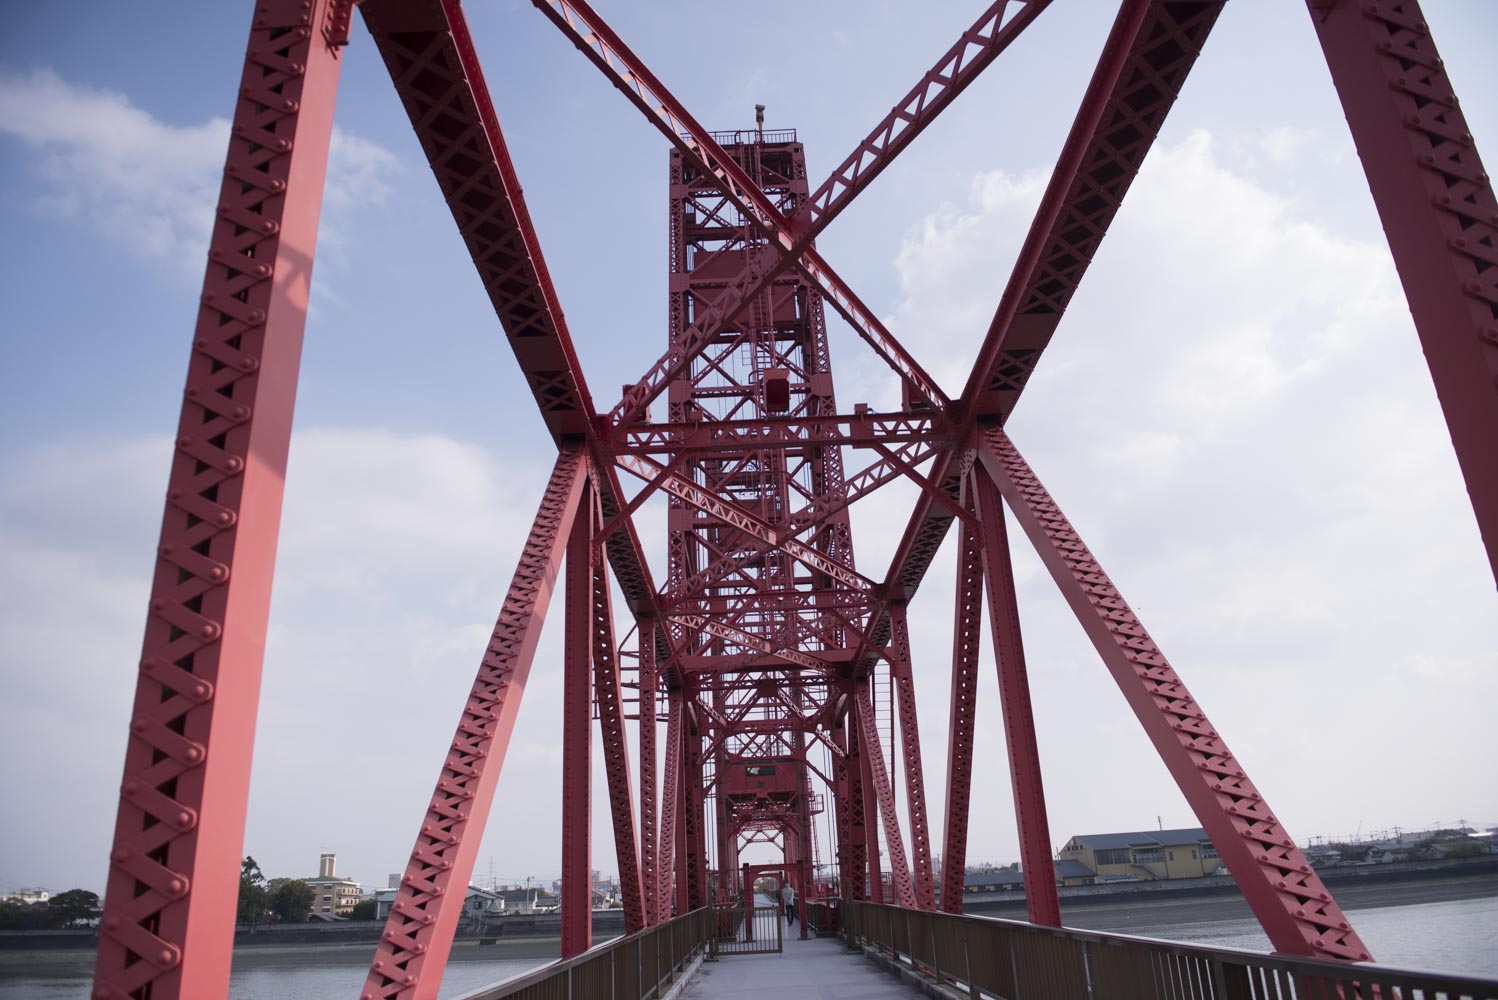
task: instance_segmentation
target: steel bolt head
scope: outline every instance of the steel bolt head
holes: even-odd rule
[[[104,927],[109,930],[117,930],[122,925],[122,921],[120,917],[116,915],[110,915],[105,918],[103,922]]]
[[[126,795],[135,795],[141,790],[141,786],[138,780],[131,779],[122,784],[122,792]]]
[[[121,847],[114,850],[111,854],[111,860],[117,864],[123,864],[129,860],[130,856],[130,852],[128,848]]]
[[[244,465],[243,460],[237,457],[230,457],[225,463],[226,469],[231,472],[236,472],[241,471]]]
[[[186,891],[186,884],[184,880],[180,878],[174,878],[168,881],[167,886],[168,891],[174,894],[180,894]]]

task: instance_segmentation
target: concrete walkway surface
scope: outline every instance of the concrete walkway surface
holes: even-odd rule
[[[705,962],[679,995],[682,1000],[863,1000],[908,1000],[922,995],[857,953],[849,953],[839,938],[814,938],[803,941],[788,934],[784,941],[783,954],[721,956],[717,962]]]

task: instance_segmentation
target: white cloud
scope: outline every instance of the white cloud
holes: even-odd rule
[[[1303,179],[1317,175],[1304,137],[1283,132],[1221,144],[1204,132],[1159,145],[1146,163],[1010,426],[1014,438],[1297,836],[1348,833],[1359,823],[1413,825],[1458,815],[1498,817],[1498,797],[1467,782],[1430,780],[1457,759],[1486,760],[1498,746],[1481,713],[1498,695],[1490,631],[1496,616],[1492,581],[1423,358],[1386,247],[1343,237],[1311,219],[1315,187],[1295,193],[1247,174],[1243,151]],[[1022,537],[1012,528],[1055,842],[1080,831],[1192,823],[1191,815]],[[902,293],[889,323],[952,392],[961,388],[1045,180],[996,172],[976,177],[967,205],[936,210],[906,236],[895,263]],[[950,541],[912,607],[933,826],[940,829],[952,593]],[[979,711],[984,793],[975,792],[971,856],[1016,856],[1000,735],[990,660]],[[903,521],[892,502],[855,521],[864,570]],[[889,381],[876,360],[851,369],[870,399],[890,403]],[[1441,719],[1442,742],[1388,744],[1413,720]]]
[[[501,464],[489,451],[450,438],[362,429],[314,428],[298,432],[292,446],[261,699],[247,844],[269,871],[287,875],[310,870],[318,850],[338,850],[341,868],[371,882],[401,868],[510,579],[549,469]],[[13,863],[4,877],[31,885],[101,885],[132,695],[170,441],[151,438],[51,446],[17,458],[0,482],[0,583],[0,650],[7,724],[0,728],[0,755],[15,761],[48,746],[47,769],[6,768],[0,794],[26,808],[7,811],[0,846]],[[553,627],[538,655],[500,794],[545,817],[555,796],[560,694],[559,651]],[[505,823],[499,811],[490,840],[526,874],[555,870],[553,824],[541,838]],[[89,821],[57,825],[18,822],[22,815],[73,815]],[[607,866],[607,809],[599,803],[598,858]],[[97,737],[63,740],[58,733],[81,728]],[[332,798],[348,808],[325,808]]]
[[[217,116],[199,124],[179,125],[162,121],[119,92],[73,84],[46,68],[27,75],[0,76],[0,129],[36,152],[33,167],[45,190],[36,200],[37,209],[99,232],[146,256],[176,260],[192,272],[201,269],[218,196],[230,124]],[[389,178],[400,169],[398,159],[381,145],[335,128],[331,144],[326,202],[333,226],[324,219],[323,240],[337,245],[336,215],[360,204],[381,203],[389,192]]]

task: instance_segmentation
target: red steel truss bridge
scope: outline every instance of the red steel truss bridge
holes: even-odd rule
[[[628,931],[751,891],[738,862],[747,844],[772,843],[802,900],[829,895],[928,909],[961,909],[982,611],[988,605],[1031,923],[1061,923],[1004,512],[1013,512],[1279,953],[1355,961],[1370,953],[1228,745],[1004,429],[1217,19],[1223,0],[1123,0],[965,385],[950,395],[870,310],[817,247],[817,237],[1050,6],[1049,0],[996,0],[824,180],[814,186],[795,131],[708,132],[585,0],[532,1],[669,144],[669,323],[661,354],[604,409],[588,389],[458,0],[366,0],[358,5],[557,448],[556,462],[430,798],[362,996],[435,998],[553,589],[561,586],[564,628],[563,955],[590,946],[590,753],[597,718]],[[144,638],[101,929],[95,997],[205,998],[227,991],[254,727],[291,417],[341,61],[355,11],[351,0],[256,0],[195,333]],[[1307,5],[1381,215],[1491,562],[1498,566],[1498,205],[1417,0],[1309,0]],[[944,844],[931,843],[906,613],[947,535],[958,545]],[[899,376],[903,405],[891,413],[837,405],[826,324],[831,309]],[[891,566],[877,579],[859,568],[848,508],[895,479],[919,487]],[[670,509],[666,579],[653,580],[634,522],[644,502],[664,496]],[[816,822],[832,829],[836,857],[816,858]],[[616,592],[634,626],[615,635]]]

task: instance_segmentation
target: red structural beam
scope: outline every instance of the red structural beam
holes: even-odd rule
[[[640,877],[644,899],[646,924],[654,926],[668,915],[660,907],[659,885],[660,879],[659,856],[657,727],[658,669],[655,652],[656,622],[652,615],[639,620],[638,645],[639,669],[638,707],[640,767]]]
[[[602,735],[606,780],[610,802],[619,882],[623,907],[626,934],[643,929],[647,921],[635,818],[635,814],[618,656],[614,638],[610,586],[603,559],[593,559],[591,624],[593,639],[594,692]]]
[[[1053,854],[1014,581],[1003,508],[997,489],[987,476],[978,471],[972,479],[981,528],[984,577],[988,599],[989,621],[994,643],[1002,715],[1021,856],[1027,912],[1031,923],[1061,927],[1061,914],[1052,861]]]
[[[456,0],[411,5],[397,0],[365,0],[359,7],[393,82],[552,438],[595,437],[596,414],[483,76],[461,6]],[[652,609],[654,592],[648,566],[631,524],[623,523],[610,533],[607,544],[610,563],[631,610],[639,614]],[[600,500],[607,518],[623,507],[610,463],[598,455]]]
[[[922,909],[934,910],[936,905],[924,778],[908,628],[904,604],[891,605],[892,633],[888,652],[891,678],[895,693],[904,769],[908,820],[910,828],[916,904]]]
[[[1373,3],[1348,0],[1309,0],[1308,5],[1380,216],[1448,426],[1493,571],[1498,580],[1498,346],[1498,202],[1420,7],[1415,0]]]
[[[789,220],[797,233],[797,249],[802,249],[861,193],[937,116],[1003,52],[1048,5],[1051,0],[999,0],[989,6],[956,42],[851,153],[806,200],[802,209]]]
[[[929,414],[903,412],[891,413],[862,412],[849,415],[804,415],[777,417],[773,416],[723,421],[693,421],[634,425],[626,428],[616,449],[619,454],[667,454],[675,456],[703,453],[730,454],[768,449],[808,449],[839,445],[857,448],[918,442],[937,445],[948,440],[946,433]]]
[[[719,301],[632,386],[609,417],[615,426],[632,424],[644,415],[651,402],[712,343],[714,335],[754,301],[786,267],[795,266],[870,346],[934,411],[943,412],[949,402],[943,391],[812,247],[793,253],[797,233],[764,192],[667,89],[585,0],[533,0],[533,4],[550,18],[675,147],[722,183],[722,193],[744,216],[762,229],[772,243],[766,259],[742,273]]]
[[[134,700],[100,930],[93,997],[221,997],[227,993],[257,706],[295,392],[341,60],[337,43],[347,37],[348,5],[262,0],[250,32],[181,407]]]
[[[1286,953],[1355,961],[1370,960],[1370,953],[1290,835],[1143,626],[1007,436],[996,424],[980,432],[980,474],[990,476],[1034,546],[1244,895],[1275,950]]]
[[[575,520],[567,546],[566,603],[563,666],[561,869],[561,958],[568,958],[586,951],[592,944],[591,821],[591,718],[593,687],[591,664],[593,651],[591,606],[594,586],[591,511],[595,498],[587,492],[583,497],[584,513]]]
[[[939,904],[943,912],[962,913],[971,788],[979,658],[982,643],[983,553],[976,518],[961,525],[957,564],[952,663],[942,877]],[[969,489],[966,499],[971,507],[975,502]]]
[[[569,538],[573,537],[587,475],[585,457],[574,447],[560,453],[456,730],[382,936],[363,993],[364,1000],[432,1000],[436,997],[482,836],[552,592]]]
[[[1007,420],[1086,271],[1163,124],[1222,7],[1222,0],[1128,0],[1120,9],[984,341],[966,387],[954,408],[958,435],[981,414]],[[926,494],[919,499],[885,578],[885,586],[913,597],[951,523],[951,515]],[[937,460],[927,475],[938,490],[955,497],[962,452],[956,449]]]
[[[900,906],[912,907],[916,905],[914,886],[903,844],[893,792],[873,712],[868,683],[859,681],[854,688],[854,710],[859,728],[860,737],[888,847],[896,900]]]

